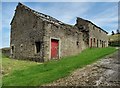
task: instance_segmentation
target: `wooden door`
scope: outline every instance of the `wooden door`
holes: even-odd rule
[[[51,58],[58,58],[59,45],[59,41],[54,39],[51,39]]]
[[[92,39],[91,37],[90,43],[90,47],[92,47]]]

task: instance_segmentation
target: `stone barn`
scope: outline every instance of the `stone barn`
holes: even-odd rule
[[[91,22],[78,17],[75,25],[72,25],[66,24],[52,17],[39,12],[35,11],[24,5],[20,3],[18,3],[18,5],[16,8],[14,16],[11,22],[11,39],[10,43],[11,51],[11,58],[20,59],[24,59],[36,61],[48,61],[52,59],[58,59],[62,57],[73,55],[75,55],[79,53],[83,50],[89,47],[107,47],[108,42],[107,37],[107,32],[102,29]]]
[[[108,47],[108,38],[107,34],[108,34],[106,31],[92,23],[91,21],[85,20],[81,18],[78,17],[77,20],[76,26],[79,28],[84,35],[83,38],[84,40],[86,37],[90,37],[88,39],[90,40],[86,40],[90,43],[88,43],[90,48],[91,47]]]

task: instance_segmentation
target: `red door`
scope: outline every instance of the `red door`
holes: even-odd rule
[[[91,40],[91,46],[89,47],[92,47],[92,37]]]
[[[51,58],[58,58],[58,47],[59,45],[58,40],[52,39],[51,40]]]

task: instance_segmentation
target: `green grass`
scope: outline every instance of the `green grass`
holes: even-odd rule
[[[14,71],[15,70],[20,70],[28,68],[32,66],[34,66],[40,64],[40,63],[33,62],[29,61],[24,61],[12,59],[8,58],[9,57],[2,56],[3,60],[2,58],[2,65],[3,75],[7,75]]]
[[[62,58],[62,59],[58,61],[54,61],[46,62],[42,64],[38,64],[34,62],[25,61],[21,61],[5,58],[3,58],[3,68],[6,68],[10,67],[13,69],[8,71],[9,74],[3,76],[3,86],[39,86],[43,84],[49,83],[60,78],[67,76],[73,71],[78,68],[81,68],[85,66],[86,65],[90,64],[103,57],[107,55],[116,51],[116,49],[111,47],[107,47],[109,48],[99,48],[87,49],[82,52],[78,55],[69,57]]]

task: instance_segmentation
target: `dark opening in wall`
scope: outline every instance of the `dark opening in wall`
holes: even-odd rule
[[[94,39],[94,44],[95,42],[95,37]]]
[[[79,41],[77,41],[76,44],[79,49]]]
[[[102,47],[104,46],[103,42],[104,43],[102,40]]]
[[[98,46],[98,39],[97,41],[97,48]]]
[[[41,48],[41,42],[39,41],[37,42],[35,42],[36,49],[36,53],[39,53]]]
[[[22,52],[23,48],[23,44],[20,44],[20,49]]]
[[[79,29],[83,29],[84,28],[82,24],[81,26],[80,24]]]
[[[92,47],[92,39],[91,37],[90,43],[90,47]]]
[[[11,46],[11,55],[13,56],[15,50],[14,46]]]
[[[14,51],[14,46],[12,46],[12,51]]]

